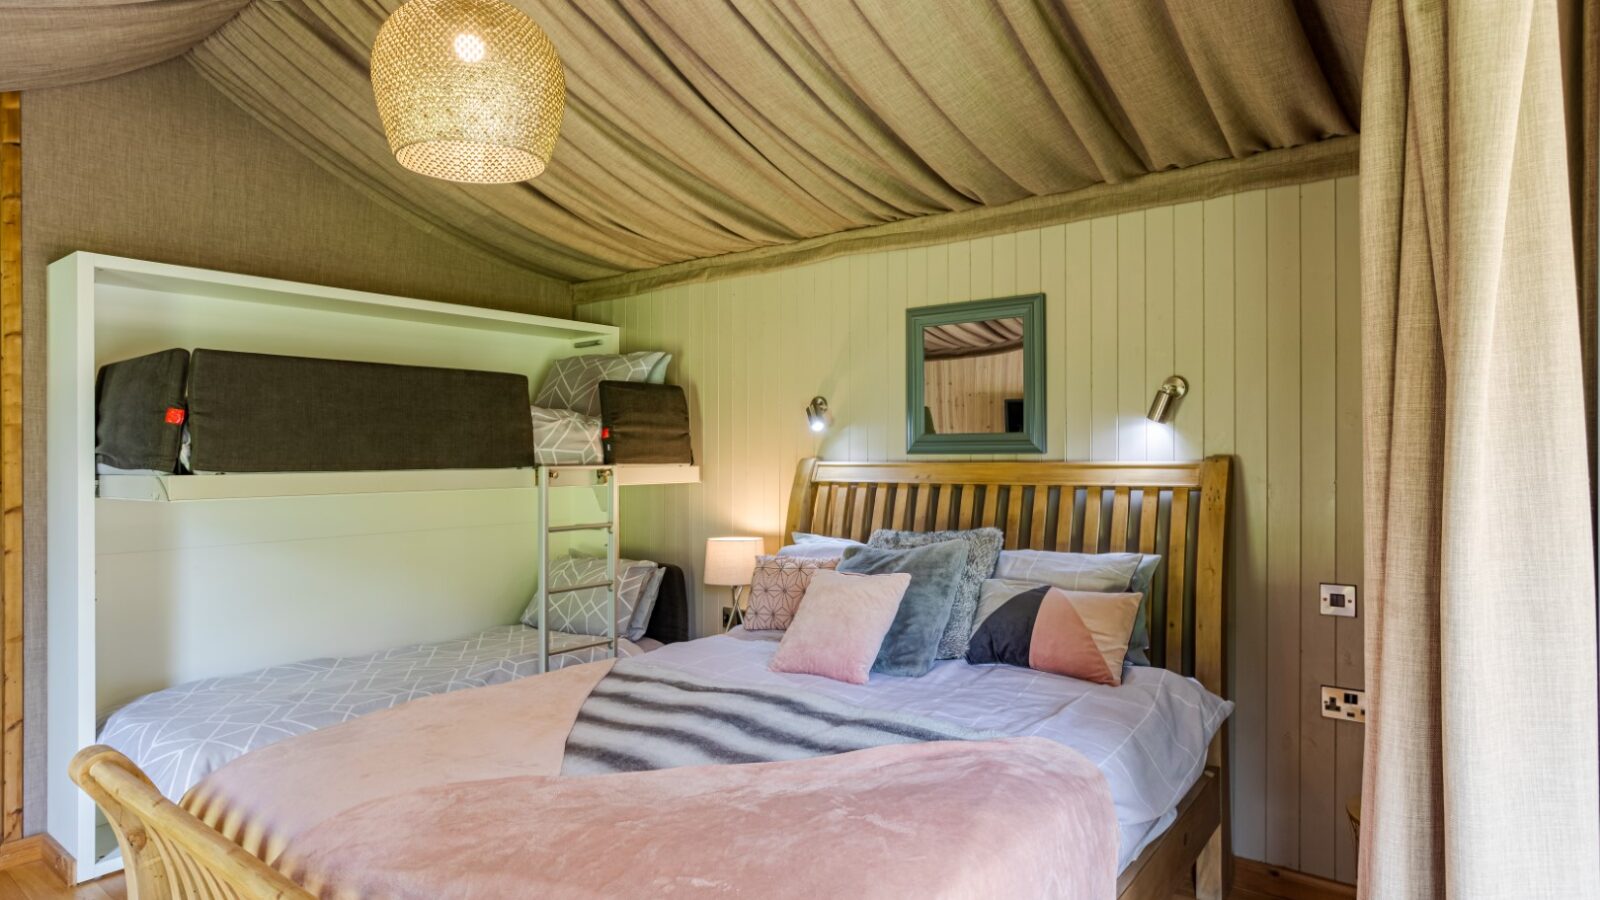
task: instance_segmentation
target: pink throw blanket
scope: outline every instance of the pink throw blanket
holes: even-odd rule
[[[611,667],[604,661],[502,685],[428,698],[264,748],[215,771],[186,797],[186,807],[323,898],[635,897],[685,894],[757,897],[1048,897],[1096,900],[1115,895],[1118,832],[1109,790],[1098,769],[1075,751],[1039,738],[899,744],[803,760],[731,766],[706,766],[577,778],[558,778],[562,744],[586,694]]]

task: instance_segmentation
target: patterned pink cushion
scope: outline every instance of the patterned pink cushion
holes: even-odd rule
[[[835,568],[840,560],[836,558],[824,558],[760,556],[756,562],[749,593],[748,610],[744,617],[744,628],[751,631],[766,630],[785,630],[789,627],[813,577],[818,570]]]
[[[815,573],[802,603],[768,667],[773,671],[817,675],[848,683],[865,684],[884,637],[890,627],[912,576],[905,573],[870,575],[848,574],[824,569]]]

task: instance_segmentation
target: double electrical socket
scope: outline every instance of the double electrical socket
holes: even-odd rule
[[[1366,719],[1366,697],[1364,691],[1334,686],[1323,685],[1321,689],[1321,713],[1323,717],[1360,723],[1364,723]]]
[[[1357,588],[1353,585],[1345,585],[1322,583],[1320,587],[1320,611],[1322,615],[1346,617],[1355,617]]]

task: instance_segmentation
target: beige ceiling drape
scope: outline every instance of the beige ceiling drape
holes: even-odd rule
[[[62,86],[114,76],[179,56],[220,27],[251,0],[5,0],[0,3],[0,90],[9,91]]]
[[[698,0],[691,2],[516,0],[551,36],[566,63],[569,97],[563,132],[548,173],[524,185],[481,187],[419,179],[394,164],[376,119],[367,72],[369,49],[379,25],[399,0],[290,0],[253,4],[193,51],[192,60],[222,91],[320,163],[441,233],[546,274],[581,281],[942,213],[1001,205],[1353,133],[1366,0],[1304,0],[1300,3],[1138,3],[935,0]]]
[[[1595,591],[1576,277],[1556,0],[1440,3],[1424,0],[1378,0],[1369,33],[1361,152],[1368,690],[1372,712],[1367,725],[1360,870],[1364,898],[1600,898],[1600,790],[1597,786]]]

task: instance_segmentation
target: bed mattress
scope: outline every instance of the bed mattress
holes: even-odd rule
[[[145,771],[164,795],[175,801],[204,776],[241,755],[277,742],[425,696],[500,683],[537,674],[541,631],[520,624],[493,628],[461,639],[412,645],[359,656],[308,660],[243,674],[190,682],[141,697],[112,713],[100,729],[99,741],[124,753]],[[599,647],[551,657],[551,669],[605,658],[606,648]],[[594,637],[551,632],[551,650],[592,642]],[[619,638],[619,654],[625,657],[645,652],[639,645]]]
[[[874,674],[866,685],[852,685],[816,676],[776,673],[767,669],[781,633],[748,633],[736,628],[731,634],[665,646],[650,656],[651,663],[724,683],[801,689],[863,707],[922,715],[978,730],[1050,739],[1080,752],[1098,767],[1110,785],[1119,826],[1119,872],[1176,819],[1177,804],[1203,773],[1208,745],[1234,706],[1192,680],[1162,668],[1128,667],[1121,687],[1098,685],[1058,675],[1005,666],[974,666],[960,660],[941,661],[922,678],[901,678]]]

